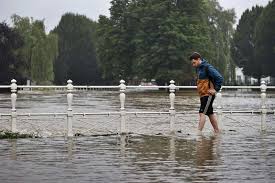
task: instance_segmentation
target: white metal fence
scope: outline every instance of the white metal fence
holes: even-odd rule
[[[172,79],[169,86],[126,86],[124,80],[120,80],[120,85],[116,86],[74,86],[71,80],[68,80],[66,86],[35,86],[17,85],[16,80],[12,79],[11,85],[0,86],[0,88],[11,89],[11,113],[0,113],[0,120],[5,122],[5,124],[9,123],[9,126],[1,125],[0,128],[10,129],[13,133],[17,131],[17,120],[20,120],[20,124],[24,123],[35,132],[39,129],[44,129],[48,132],[47,127],[35,127],[38,123],[33,121],[44,119],[51,117],[54,124],[48,124],[52,129],[55,125],[55,130],[67,136],[73,136],[84,131],[92,131],[97,134],[106,133],[119,133],[121,134],[128,133],[130,128],[132,133],[143,133],[140,131],[145,131],[153,126],[156,130],[158,126],[159,128],[157,131],[161,132],[165,129],[172,133],[176,132],[175,123],[175,119],[187,115],[187,112],[175,111],[175,93],[176,89],[195,89],[197,86],[176,86],[174,81]],[[275,114],[275,110],[269,110],[266,106],[266,91],[268,88],[275,89],[275,86],[266,86],[265,82],[263,81],[260,86],[223,86],[221,90],[216,95],[217,99],[216,101],[217,105],[216,112],[220,125],[223,122],[222,118],[228,118],[227,114],[237,113],[242,114],[261,114],[261,130],[266,131],[266,114]],[[62,113],[18,113],[16,109],[17,91],[24,89],[43,89],[66,90],[67,94],[67,110]],[[73,112],[73,90],[90,90],[94,89],[104,89],[119,90],[119,95],[120,105],[117,112],[84,113],[77,113]],[[150,111],[142,112],[130,112],[125,109],[126,89],[165,89],[169,90],[170,108],[165,112]],[[222,106],[222,89],[260,89],[261,105],[258,110],[246,110],[232,111],[224,110]],[[147,117],[155,118],[155,122],[159,117],[162,124],[164,125],[154,125],[153,121],[145,125],[141,125],[140,128],[130,127],[135,123],[143,123],[142,119]],[[113,119],[108,118],[108,123],[96,129],[91,124],[95,122],[99,123],[97,118],[98,116],[113,117]],[[197,114],[197,112],[193,111],[188,113],[188,115],[193,114]],[[131,116],[135,116],[137,118],[128,118]]]

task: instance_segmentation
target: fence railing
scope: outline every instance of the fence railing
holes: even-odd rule
[[[0,113],[0,117],[3,116],[11,116],[11,121],[10,128],[13,133],[17,131],[16,123],[17,125],[17,117],[20,116],[66,116],[66,136],[73,136],[73,122],[74,116],[102,115],[120,115],[120,122],[119,133],[123,134],[127,133],[126,122],[126,114],[164,114],[169,115],[170,121],[170,132],[173,133],[175,132],[175,118],[176,114],[185,114],[185,112],[175,111],[175,93],[176,89],[196,89],[196,86],[176,86],[174,81],[172,79],[169,86],[126,86],[124,80],[121,80],[119,86],[74,86],[71,80],[68,80],[66,86],[35,86],[17,85],[15,79],[11,80],[11,85],[4,85],[0,86],[2,88],[11,89],[11,113]],[[266,91],[268,88],[275,89],[275,86],[267,86],[263,80],[260,86],[223,86],[221,90],[216,94],[216,99],[217,107],[215,111],[217,114],[218,122],[222,124],[222,118],[224,113],[250,113],[261,114],[261,130],[266,131],[266,114],[275,114],[275,110],[268,110],[266,106]],[[62,89],[66,90],[67,94],[67,111],[62,113],[18,113],[16,109],[17,91],[24,88],[33,89],[43,89],[47,88],[54,89]],[[120,106],[119,111],[115,112],[84,113],[73,113],[73,91],[80,89],[84,90],[87,89],[108,89],[119,90],[119,94]],[[126,89],[165,89],[169,90],[170,107],[167,112],[129,112],[125,110]],[[258,110],[254,110],[230,111],[223,110],[222,103],[222,89],[259,89],[260,91],[261,105]]]

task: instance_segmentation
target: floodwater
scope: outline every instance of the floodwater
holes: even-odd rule
[[[59,130],[56,126],[63,124],[66,118],[50,120],[45,119],[32,121],[28,119],[18,119],[17,125],[20,130],[26,131],[32,127],[43,131],[49,131],[45,137],[28,139],[0,140],[0,182],[147,182],[274,182],[275,178],[275,114],[267,115],[267,132],[260,132],[261,115],[249,114],[224,114],[221,125],[223,129],[222,133],[217,135],[213,134],[208,121],[202,135],[197,135],[195,131],[197,124],[197,114],[191,114],[191,111],[197,111],[199,106],[198,96],[177,92],[175,106],[177,112],[188,112],[177,116],[175,127],[177,132],[173,135],[169,134],[169,116],[141,116],[134,115],[127,118],[127,127],[131,134],[125,135],[116,135],[116,131],[119,125],[119,118],[115,117],[110,121],[111,116],[105,117],[90,117],[74,120],[74,131],[86,135],[67,138],[52,131]],[[18,93],[17,108],[17,113],[44,112],[66,112],[67,107],[66,94],[62,93],[26,93]],[[119,111],[120,104],[117,92],[89,91],[91,92],[78,92],[74,94],[73,112],[104,112]],[[149,92],[145,93],[134,92],[126,94],[126,101],[125,106],[127,111],[168,111],[170,106],[168,93],[162,92]],[[224,110],[258,110],[260,106],[260,93],[232,92],[224,92],[222,104]],[[0,113],[10,113],[10,99],[8,94],[0,94]],[[268,93],[267,108],[271,110],[275,110],[275,96]],[[0,124],[1,130],[10,121],[0,116]],[[102,134],[93,132],[99,129]],[[82,128],[88,129],[85,134]],[[24,125],[28,122],[33,126]]]

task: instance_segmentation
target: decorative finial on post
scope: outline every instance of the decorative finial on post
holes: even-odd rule
[[[261,109],[266,108],[266,91],[267,87],[265,81],[262,81],[261,84],[260,88],[261,90],[261,97],[262,101],[261,106],[262,104],[261,108],[263,108]]]
[[[18,82],[14,79],[12,79],[11,82],[11,93],[12,107],[12,111],[16,111],[16,106],[15,108],[16,104],[17,94],[16,95],[17,90],[17,86],[16,82]]]
[[[68,106],[68,110],[72,111],[70,110],[72,110],[72,106],[73,94],[72,93],[73,89],[72,80],[68,80],[67,83],[68,83],[67,86],[67,96]]]
[[[170,101],[170,110],[174,110],[175,108],[174,109],[175,94],[175,88],[176,90],[175,82],[176,81],[172,80],[171,79],[169,87],[170,95],[169,93]]]
[[[125,82],[124,80],[120,80],[120,86],[119,84],[120,90],[120,96],[119,94],[120,100],[120,115],[121,119],[120,128],[120,134],[124,134],[127,133],[126,128],[126,120],[125,103],[126,96],[125,93],[126,87]]]
[[[176,90],[175,82],[176,81],[172,80],[171,79],[169,87],[170,95],[169,93],[170,103],[170,110],[169,108],[170,116],[170,132],[173,133],[175,132],[174,126],[175,120],[175,112],[176,114],[174,106],[175,100],[175,88]]]
[[[120,86],[119,84],[120,90],[120,100],[121,108],[119,109],[124,110],[125,109],[124,104],[125,106],[125,100],[126,96],[125,98],[125,92],[126,88],[125,81],[124,80],[120,80]]]
[[[12,132],[16,132],[17,131],[16,126],[16,117],[17,119],[16,107],[17,93],[16,95],[17,90],[17,86],[16,82],[18,82],[14,79],[12,79],[11,82],[11,102],[12,106],[11,113],[11,130]]]
[[[67,115],[67,135],[68,137],[72,137],[73,135],[72,126],[73,118],[72,105],[73,97],[73,93],[72,95],[73,89],[72,80],[68,80],[67,83],[67,100],[68,104]]]
[[[261,81],[260,90],[261,88],[261,109],[262,113],[261,122],[261,130],[264,131],[266,130],[266,116],[267,112],[266,105],[266,93],[267,87],[265,81]]]

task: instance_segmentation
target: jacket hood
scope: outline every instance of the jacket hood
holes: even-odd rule
[[[200,65],[198,66],[201,67],[205,66],[209,63],[204,59],[202,59],[202,61]]]

